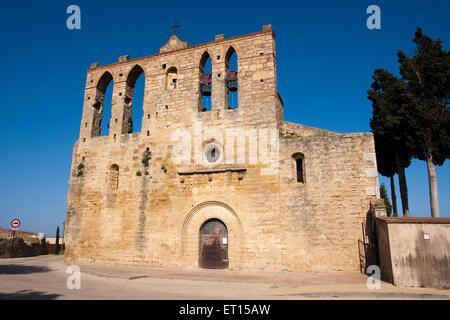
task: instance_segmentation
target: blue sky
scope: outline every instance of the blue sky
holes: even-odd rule
[[[66,201],[72,149],[78,137],[87,67],[93,62],[104,64],[116,62],[119,56],[127,54],[132,58],[155,54],[165,44],[172,33],[171,25],[176,21],[182,26],[177,33],[183,41],[194,44],[212,41],[217,33],[229,37],[260,31],[263,25],[272,24],[276,34],[278,89],[285,103],[285,120],[340,132],[370,131],[371,105],[367,98],[373,70],[382,67],[398,74],[396,51],[401,49],[411,54],[414,50],[412,39],[416,26],[421,26],[426,34],[434,38],[440,37],[446,50],[450,45],[450,1],[349,1],[221,1],[18,1],[2,2],[0,21],[2,73],[0,79],[2,117],[0,121],[1,144],[0,171],[0,227],[8,227],[12,218],[22,219],[22,230],[46,233],[50,237],[54,236],[57,224],[62,227],[66,212]],[[430,216],[426,167],[425,162],[415,160],[406,171],[412,216]],[[437,168],[441,216],[450,216],[450,163]],[[81,9],[81,30],[67,30],[66,25],[66,7],[76,3]],[[366,25],[366,8],[374,3],[381,8],[381,30],[367,30]],[[144,85],[140,79],[136,88]]]

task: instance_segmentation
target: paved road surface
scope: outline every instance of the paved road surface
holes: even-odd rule
[[[61,256],[48,255],[35,257],[10,259],[0,259],[0,299],[178,299],[239,299],[397,299],[450,299],[450,290],[423,288],[410,288],[396,287],[382,281],[380,290],[369,290],[366,285],[367,276],[357,273],[304,273],[282,272],[275,273],[245,272],[214,270],[180,270],[160,268],[79,264],[81,272],[81,290],[69,290],[66,286],[67,279],[70,275],[66,273],[66,267]]]

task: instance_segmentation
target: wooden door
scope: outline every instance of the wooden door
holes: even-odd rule
[[[204,223],[200,229],[200,239],[199,266],[203,268],[210,268],[219,269],[228,267],[228,233],[225,224],[221,221],[217,219],[212,219]]]

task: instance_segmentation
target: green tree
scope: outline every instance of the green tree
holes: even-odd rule
[[[387,216],[390,217],[392,213],[392,206],[389,200],[389,198],[387,194],[386,188],[383,182],[380,187],[380,196],[384,201],[385,203]]]
[[[433,40],[422,32],[421,28],[417,27],[413,41],[416,45],[414,56],[409,57],[402,51],[397,52],[400,65],[400,72],[406,84],[408,93],[412,98],[416,113],[412,124],[414,128],[412,132],[416,143],[413,153],[414,157],[427,162],[431,213],[432,217],[439,217],[439,212],[436,171],[436,165],[442,165],[450,156],[450,110],[447,106],[449,99],[450,77],[450,52],[442,49],[441,39]]]
[[[406,87],[403,81],[397,78],[386,70],[382,69],[376,69],[372,77],[375,81],[371,84],[372,89],[368,91],[368,97],[372,102],[373,107],[372,116],[370,123],[371,128],[374,135],[376,151],[379,154],[376,162],[380,164],[380,173],[389,177],[397,173],[399,182],[403,212],[403,216],[410,216],[409,210],[407,186],[405,170],[410,164],[415,141],[410,132],[409,125],[414,116],[411,100],[407,92]]]
[[[381,142],[380,138],[376,137],[375,140],[376,159],[377,163],[378,172],[382,175],[389,178],[390,180],[391,197],[392,201],[393,213],[394,216],[398,216],[396,195],[395,190],[395,186],[394,177],[396,173],[396,169],[395,162],[392,151],[390,150],[386,150]]]
[[[59,226],[57,226],[56,235],[55,245],[54,250],[54,254],[57,255],[58,255],[60,250],[59,241]]]

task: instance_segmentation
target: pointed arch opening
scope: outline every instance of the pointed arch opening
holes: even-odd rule
[[[199,69],[199,111],[203,112],[211,110],[211,103],[212,81],[212,62],[209,52],[205,51],[202,56],[200,60]]]
[[[230,46],[225,56],[226,83],[226,102],[229,109],[233,109],[238,108],[238,87],[239,89],[238,80],[238,63],[237,54],[233,46]]]
[[[124,114],[124,133],[128,133],[137,132],[137,128],[141,129],[142,123],[143,111],[145,95],[145,73],[142,67],[135,65],[131,70],[128,75],[126,82],[126,90],[124,100],[125,107]]]
[[[109,71],[105,71],[98,81],[96,88],[96,93],[93,105],[94,111],[93,123],[92,136],[105,136],[109,134],[109,121],[111,117],[112,95],[113,91],[114,83],[113,77]]]

